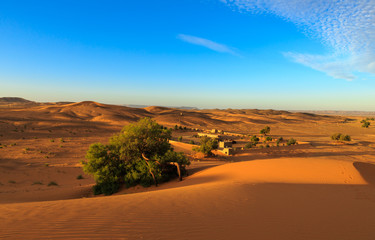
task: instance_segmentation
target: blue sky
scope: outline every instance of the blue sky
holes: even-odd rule
[[[194,106],[202,108],[248,108],[297,110],[362,110],[375,111],[375,57],[374,3],[366,0],[355,1],[239,0],[182,0],[92,1],[6,1],[0,1],[0,96],[17,96],[37,101],[76,101],[91,100],[105,103],[177,106]]]

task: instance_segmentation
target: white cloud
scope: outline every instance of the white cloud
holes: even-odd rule
[[[229,47],[223,44],[220,44],[213,41],[207,39],[201,38],[194,36],[182,34],[180,34],[176,37],[179,39],[186,42],[197,45],[205,47],[214,51],[224,53],[228,53],[234,55],[238,55],[236,52]]]
[[[319,56],[307,54],[295,53],[290,53],[284,54],[294,61],[305,65],[317,70],[324,72],[333,77],[351,80],[355,78],[354,72],[359,72],[375,74],[375,0],[218,0],[230,6],[238,8],[241,11],[248,11],[255,14],[260,13],[270,13],[278,16],[297,25],[301,30],[309,36],[318,39],[332,50],[326,55]]]

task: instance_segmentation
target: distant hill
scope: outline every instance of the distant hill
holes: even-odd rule
[[[38,102],[32,101],[19,97],[1,97],[0,100],[0,108],[17,108],[32,107],[37,106],[56,105],[60,105],[72,103],[73,102],[66,102],[68,101],[62,102]]]
[[[162,106],[160,107],[174,108],[181,109],[192,110],[196,110],[199,108],[195,107],[181,106]],[[144,108],[151,107],[151,105],[143,105],[127,104],[123,104],[125,105],[121,105],[124,106],[134,108]]]
[[[345,111],[327,110],[316,111],[308,110],[294,110],[289,112],[299,112],[316,114],[323,115],[328,115],[345,116],[375,116],[375,112],[367,111]]]
[[[11,103],[9,104],[16,103],[35,103],[35,102],[18,97],[3,97],[1,98],[0,99],[0,103]]]
[[[5,108],[10,108],[29,107],[41,105],[38,103],[33,101],[27,100],[23,98],[17,97],[3,97],[1,98],[0,99],[0,107]]]

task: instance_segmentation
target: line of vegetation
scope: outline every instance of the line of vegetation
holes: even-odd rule
[[[351,137],[349,135],[338,133],[336,133],[332,135],[331,138],[332,140],[339,141],[351,141]]]

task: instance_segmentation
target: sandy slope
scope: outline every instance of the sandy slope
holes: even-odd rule
[[[369,165],[373,174],[372,179],[365,180],[360,174],[363,169],[369,170],[366,164],[356,168],[352,162],[326,159],[286,158],[226,164],[203,171],[188,178],[182,183],[170,183],[167,189],[149,192],[98,198],[0,205],[0,237],[21,238],[83,238],[164,239],[227,239],[231,238],[248,239],[373,239],[375,232],[375,190],[373,186],[375,173],[373,165]]]

